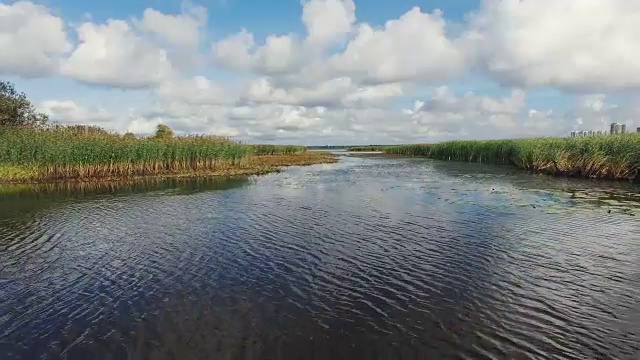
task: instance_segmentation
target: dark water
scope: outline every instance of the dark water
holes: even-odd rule
[[[628,184],[558,179],[520,173],[508,168],[407,159],[345,157],[337,164],[288,169],[281,173],[256,178],[207,181],[171,181],[77,189],[60,188],[14,189],[0,196],[0,359],[202,358],[215,359],[324,359],[509,358],[638,359],[640,352],[640,190]]]

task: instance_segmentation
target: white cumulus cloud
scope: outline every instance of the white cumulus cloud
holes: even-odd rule
[[[47,7],[26,1],[19,1],[9,5],[0,2],[0,74],[10,74],[28,77],[33,77],[47,75],[57,70],[59,58],[71,49],[71,44],[67,36],[64,22],[61,18],[54,16]]]
[[[168,101],[180,101],[191,104],[209,105],[226,104],[235,102],[237,96],[231,93],[221,85],[210,80],[203,76],[196,76],[189,79],[174,79],[164,82],[156,88],[156,93],[162,98]]]
[[[296,86],[276,87],[269,78],[261,77],[250,82],[247,91],[247,98],[250,102],[307,106],[338,107],[351,107],[384,106],[388,100],[404,95],[404,88],[402,84],[396,83],[368,86],[359,85],[348,77],[338,77],[307,86]]]
[[[308,34],[307,41],[310,47],[316,47],[322,50],[327,46],[339,41],[344,40],[345,36],[352,31],[352,27],[356,20],[355,11],[355,3],[351,0],[308,0],[303,3],[303,9],[302,20],[307,30]]]
[[[106,110],[102,108],[96,109],[88,109],[81,106],[70,100],[47,100],[39,104],[39,110],[49,115],[50,119],[63,124],[104,125],[104,123],[112,121],[115,117]]]
[[[611,89],[640,88],[640,7],[639,1],[622,0],[486,0],[480,12],[475,15],[469,30],[469,36],[475,39],[480,63],[486,71],[503,84],[526,86],[549,85],[582,92]]]
[[[254,35],[243,29],[242,31],[217,42],[213,46],[213,53],[215,61],[219,64],[228,68],[267,74],[280,74],[294,71],[299,64],[300,58],[299,45],[291,35],[271,35],[267,37],[263,45],[257,46],[255,42]]]
[[[468,92],[461,96],[456,95],[452,90],[446,87],[440,87],[435,89],[431,97],[423,101],[416,101],[413,108],[405,110],[405,114],[409,115],[414,121],[428,131],[452,138],[469,138],[478,137],[485,138],[521,135],[523,130],[520,120],[524,118],[526,107],[526,95],[524,91],[517,89],[512,91],[510,95],[500,98],[478,95],[472,92]]]
[[[420,8],[415,7],[397,19],[386,21],[384,28],[376,28],[368,24],[360,24],[357,31],[357,35],[348,43],[344,52],[334,55],[330,60],[331,67],[339,72],[344,73],[373,82],[420,81],[441,81],[459,75],[464,71],[466,66],[465,53],[456,42],[448,38],[446,32],[446,22],[441,12],[437,10],[430,14],[422,12]]]
[[[144,10],[142,18],[138,20],[134,18],[134,24],[144,31],[155,34],[156,36],[170,44],[182,48],[197,48],[201,39],[201,32],[205,24],[208,13],[207,8],[185,4],[182,14],[165,14],[152,8],[148,8]]]
[[[171,76],[173,70],[166,51],[156,46],[151,42],[136,34],[126,21],[109,19],[106,24],[97,24],[86,22],[78,27],[77,31],[80,43],[66,61],[61,65],[61,73],[65,75],[89,84],[98,84],[126,88],[142,88],[157,85]]]

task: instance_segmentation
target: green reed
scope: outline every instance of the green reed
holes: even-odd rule
[[[166,139],[138,138],[92,129],[57,126],[41,129],[6,127],[0,129],[0,179],[8,180],[31,179],[123,178],[165,173],[212,171],[244,166],[253,155],[268,155],[295,154],[305,151],[306,147],[266,145],[246,145],[215,136],[193,136],[175,137]]]
[[[303,146],[287,145],[249,145],[252,147],[254,155],[290,155],[299,154],[307,151],[307,147]]]
[[[384,149],[385,153],[392,155],[411,156],[423,156],[441,160],[502,164],[512,164],[526,170],[550,174],[605,179],[638,179],[640,168],[640,134],[621,134],[608,136],[576,138],[542,138],[507,140],[471,141],[452,141],[433,144],[423,144],[392,146]]]

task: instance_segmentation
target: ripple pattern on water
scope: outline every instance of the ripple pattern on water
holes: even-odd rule
[[[185,358],[216,354],[221,358],[480,358],[601,358],[636,359],[640,349],[640,223],[637,218],[637,187],[622,185],[611,186],[507,172],[504,168],[403,159],[345,157],[339,164],[296,168],[255,179],[251,186],[220,191],[184,192],[161,188],[122,196],[87,196],[25,211],[16,217],[0,217],[0,352],[3,358],[99,358],[109,354],[117,358],[136,350],[142,358],[154,351],[158,359],[173,349]]]

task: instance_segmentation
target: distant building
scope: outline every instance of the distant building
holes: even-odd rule
[[[587,137],[600,136],[607,135],[607,131],[601,130],[588,130],[584,131],[584,130],[579,131],[573,130],[575,131],[571,131],[570,135],[572,138],[583,137]]]
[[[626,125],[624,124],[613,123],[611,124],[610,133],[612,134],[616,134],[623,133],[626,129]]]
[[[626,133],[626,124],[622,124],[621,127],[621,133]]]
[[[637,133],[640,133],[640,127],[637,128]]]

